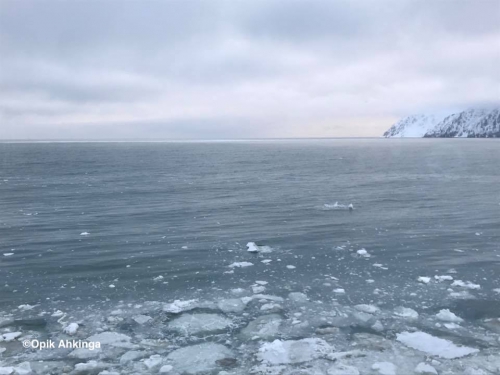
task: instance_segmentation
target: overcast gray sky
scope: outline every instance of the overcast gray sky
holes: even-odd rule
[[[400,117],[413,113],[447,111],[496,104],[500,101],[500,0],[358,1],[254,1],[10,1],[0,0],[0,138],[94,138],[229,138],[378,136]]]

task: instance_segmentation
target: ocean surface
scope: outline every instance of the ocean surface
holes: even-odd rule
[[[52,335],[61,328],[49,316],[60,309],[89,329],[82,321],[91,313],[94,319],[105,319],[117,308],[126,320],[135,306],[145,306],[152,301],[163,304],[178,300],[217,301],[241,293],[249,298],[258,293],[287,299],[289,292],[303,292],[316,305],[354,306],[363,303],[389,312],[404,305],[427,317],[433,330],[438,329],[434,316],[443,309],[451,309],[470,329],[466,336],[455,329],[452,334],[480,349],[500,346],[497,332],[483,326],[500,315],[500,140],[477,139],[335,139],[204,142],[112,143],[0,143],[0,316],[26,319],[46,317],[45,334]],[[219,333],[212,339],[241,352],[235,338],[239,330],[264,311],[251,302],[231,332]],[[254,365],[251,349],[240,365],[225,370],[244,373]],[[30,360],[28,352],[9,347],[15,361]],[[292,307],[271,308],[286,318],[294,315]],[[134,339],[134,332],[108,321],[112,331],[127,333]],[[492,337],[479,345],[476,327]],[[259,252],[247,252],[248,242],[256,243]],[[155,320],[161,313],[148,312]],[[391,335],[379,330],[386,340]],[[313,330],[302,337],[311,337]]]

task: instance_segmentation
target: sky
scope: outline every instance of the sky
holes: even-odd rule
[[[293,0],[177,1],[63,1],[0,0],[0,139],[210,139],[320,137],[378,137],[401,117],[417,113],[451,112],[473,107],[497,105],[500,101],[500,0],[433,0],[297,1]]]

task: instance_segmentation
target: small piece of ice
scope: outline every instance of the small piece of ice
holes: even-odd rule
[[[334,289],[333,292],[339,294],[345,294],[345,289],[341,288],[336,288],[338,289]]]
[[[367,252],[367,250],[363,248],[364,249],[357,250],[357,254],[362,257],[366,257],[367,258],[372,256]]]
[[[455,286],[462,287],[468,289],[474,290],[479,289],[481,288],[479,284],[475,284],[469,281],[455,280],[451,285],[451,286]]]
[[[435,280],[436,280],[440,282],[445,281],[452,281],[453,279],[453,277],[448,275],[444,275],[440,276],[436,275],[434,276]]]
[[[74,335],[77,331],[79,327],[80,326],[76,323],[75,322],[71,323],[63,329],[64,333],[71,335]]]
[[[396,375],[396,372],[397,368],[393,363],[389,362],[378,362],[373,364],[371,368],[374,370],[376,370],[379,374],[384,375]]]
[[[253,263],[249,262],[234,262],[227,267],[232,268],[242,268],[246,267],[253,266]]]
[[[82,236],[87,236],[91,233],[87,232],[83,232],[79,234]]]
[[[422,283],[427,284],[430,282],[431,278],[429,277],[420,276],[417,280]]]
[[[439,320],[443,321],[450,322],[458,323],[463,322],[463,319],[459,317],[452,312],[448,309],[442,309],[436,316]]]
[[[296,269],[296,267],[292,265],[287,265],[286,268],[289,269]]]
[[[433,374],[438,375],[438,373],[436,369],[432,366],[423,362],[421,362],[415,367],[414,371],[416,374],[429,375]]]
[[[4,253],[3,255],[7,257],[10,256],[14,255],[14,253]]]

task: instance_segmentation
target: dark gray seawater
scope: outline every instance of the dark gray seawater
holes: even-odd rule
[[[497,374],[500,368],[500,140],[479,139],[341,139],[208,142],[122,143],[0,143],[0,371],[22,373],[30,366],[36,374],[92,374],[108,368],[114,374],[158,373],[159,365],[174,366],[173,374],[277,375],[376,374],[379,367],[397,366],[396,374],[411,374],[420,361],[433,365],[440,374]],[[73,352],[69,349],[39,351],[22,347],[21,340],[69,338],[105,340],[94,334],[105,331],[105,335],[126,335],[123,343],[108,342],[102,352]],[[248,253],[246,243],[253,242],[272,252]],[[130,349],[140,351],[129,363],[119,359]],[[71,336],[64,332],[70,322],[78,323],[78,331]],[[197,333],[187,320],[200,318],[203,326]],[[287,342],[270,342],[276,339],[293,340],[296,349],[283,349]],[[266,337],[255,328],[260,319],[265,320]],[[229,267],[240,262],[252,263],[247,268]],[[173,300],[194,301],[169,305]]]
[[[373,140],[355,139],[194,143],[64,143],[0,144],[0,300],[2,304],[43,303],[46,298],[65,300],[142,299],[180,297],[192,289],[213,285],[222,288],[231,286],[241,277],[253,280],[264,272],[275,283],[303,283],[313,289],[311,293],[327,293],[320,283],[316,288],[312,280],[323,274],[330,274],[341,279],[350,299],[368,299],[365,279],[379,278],[386,288],[394,289],[394,298],[405,298],[405,283],[422,275],[435,275],[454,267],[462,278],[481,284],[484,297],[492,297],[490,289],[500,287],[500,143],[496,140]],[[260,263],[234,275],[223,274],[234,261],[253,261],[255,256],[244,251],[249,240],[278,249],[280,261],[268,266]],[[334,248],[343,245],[355,250],[365,248],[373,256],[362,262]],[[327,209],[336,202],[354,205],[355,211]],[[390,272],[367,266],[374,263],[386,265]],[[163,274],[168,284],[154,282],[152,278]],[[285,265],[297,266],[292,272]]]

